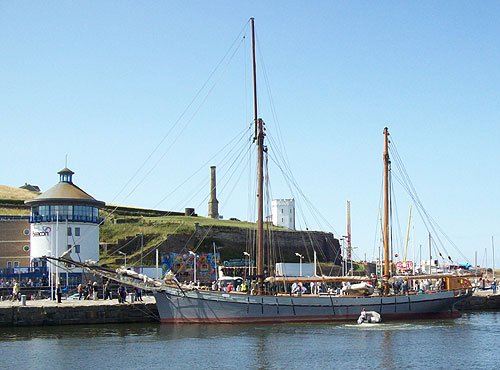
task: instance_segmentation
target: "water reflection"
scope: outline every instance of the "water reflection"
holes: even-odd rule
[[[142,324],[46,327],[22,328],[0,328],[0,338],[6,363],[22,357],[25,368],[52,368],[41,364],[50,364],[52,358],[57,358],[61,367],[132,368],[160,367],[179,368],[251,368],[264,369],[281,368],[298,369],[321,368],[376,368],[393,369],[417,367],[427,364],[436,367],[475,367],[479,358],[482,369],[494,366],[495,360],[488,351],[500,335],[500,312],[468,314],[456,320],[398,322],[375,325],[359,325],[352,323],[327,323],[271,325],[162,325],[154,323]],[[75,356],[79,353],[92,353],[91,358]],[[112,356],[118,352],[120,357]],[[468,357],[467,353],[476,353]]]

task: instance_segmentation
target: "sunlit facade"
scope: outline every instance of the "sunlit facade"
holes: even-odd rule
[[[96,200],[77,186],[73,184],[72,179],[73,172],[66,168],[58,172],[60,179],[59,183],[39,196],[24,203],[31,205],[30,224],[30,256],[31,266],[35,267],[42,263],[42,256],[60,256],[68,249],[72,250],[64,257],[77,261],[84,261],[89,259],[95,261],[99,261],[99,226],[102,220],[99,216],[99,208],[104,207],[104,202]]]

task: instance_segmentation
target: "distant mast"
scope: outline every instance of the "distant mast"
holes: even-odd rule
[[[258,205],[257,224],[257,241],[256,256],[257,278],[257,294],[262,295],[264,294],[264,264],[263,241],[263,199],[264,195],[263,186],[263,162],[264,144],[263,121],[258,118],[257,101],[256,67],[255,46],[254,18],[251,18],[252,42],[253,81],[254,95],[254,100],[255,140],[257,144],[258,160],[257,177],[258,175],[258,186],[257,201]]]
[[[389,286],[388,281],[390,277],[389,245],[389,172],[390,162],[388,150],[388,137],[389,135],[387,126],[384,129],[384,151],[383,155],[384,167],[384,223],[383,227],[384,235],[384,271],[383,275],[384,285],[384,294],[387,295],[389,294]]]
[[[347,249],[347,258],[348,262],[352,262],[352,254],[351,235],[351,217],[350,204],[350,200],[347,200]]]

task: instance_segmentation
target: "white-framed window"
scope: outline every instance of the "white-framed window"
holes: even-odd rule
[[[20,262],[16,261],[14,263],[14,268],[18,268],[19,267],[19,263]]]
[[[13,262],[9,261],[7,263],[7,268],[12,268],[12,263]]]
[[[72,236],[72,231],[71,227],[68,227],[67,230],[67,234],[68,236]]]
[[[23,232],[24,235],[29,235],[30,234],[30,230],[28,229],[24,229]]]
[[[24,252],[29,252],[30,248],[28,245],[24,245],[23,248]]]
[[[80,228],[79,227],[75,227],[75,236],[80,236]]]

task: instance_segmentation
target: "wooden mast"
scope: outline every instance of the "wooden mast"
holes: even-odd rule
[[[389,247],[389,170],[390,162],[388,150],[388,137],[389,135],[387,126],[384,129],[384,152],[383,156],[384,166],[384,272],[383,276],[384,284],[384,293],[385,295],[389,294],[389,288],[388,281],[390,277]]]
[[[258,118],[257,103],[256,65],[255,48],[254,18],[251,18],[252,42],[253,75],[254,99],[254,109],[255,131],[255,135],[254,139],[257,143],[258,161],[258,167],[257,171],[258,181],[258,186],[257,201],[258,205],[257,224],[257,241],[256,256],[257,278],[257,294],[262,295],[264,292],[264,264],[263,241],[263,199],[264,195],[263,186],[263,162],[264,144],[263,121]]]

